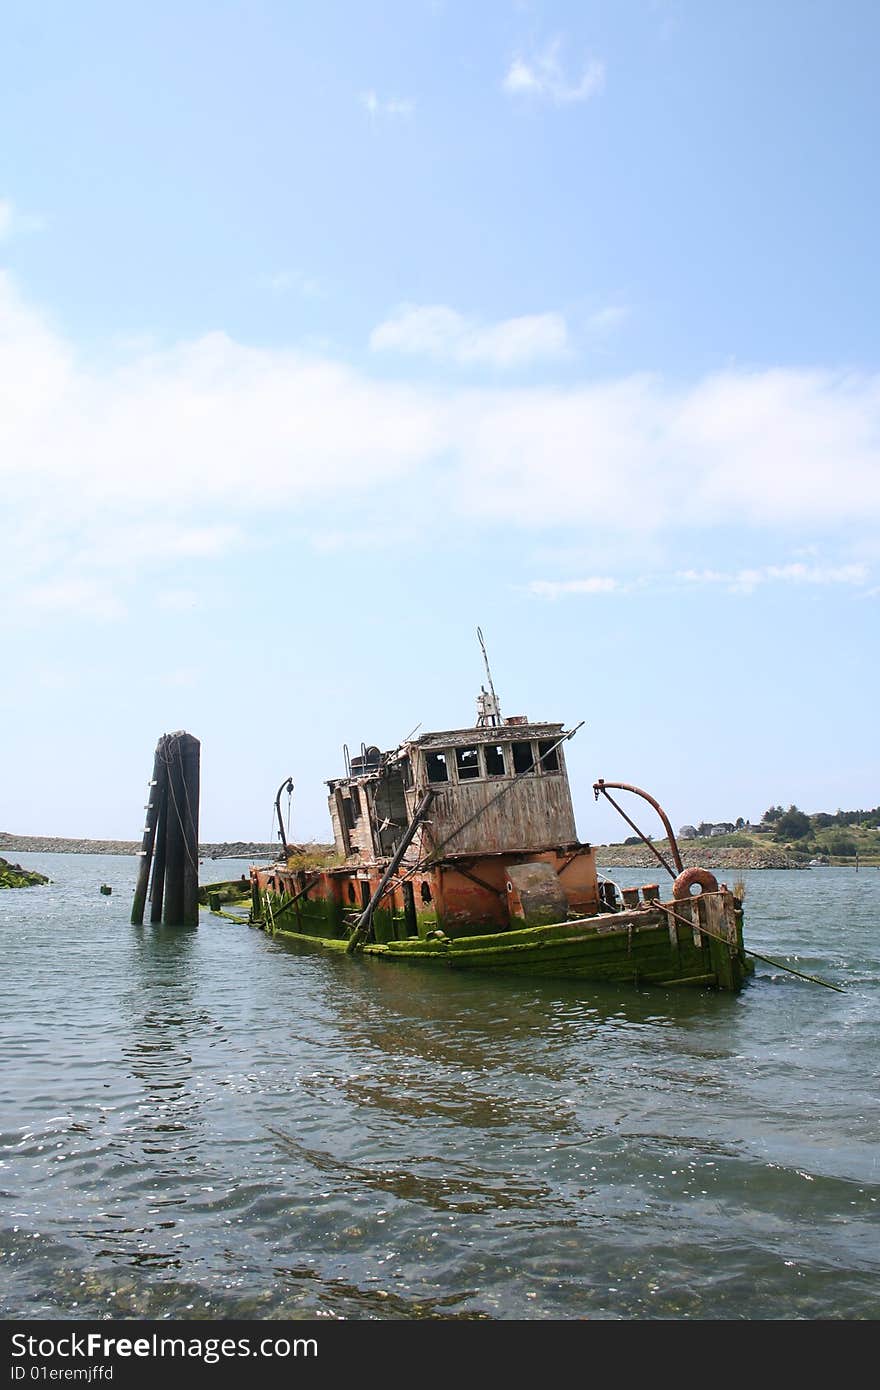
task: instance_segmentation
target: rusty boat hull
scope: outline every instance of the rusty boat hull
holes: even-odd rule
[[[423,935],[407,936],[401,919],[397,936],[392,918],[379,933],[386,939],[365,941],[359,953],[371,959],[423,967],[640,986],[689,987],[738,992],[754,968],[743,946],[741,901],[723,885],[718,890],[683,899],[642,901],[637,907],[526,927],[484,931],[472,926],[466,933],[450,934],[442,930],[426,930]],[[253,897],[262,904],[262,911],[251,908],[248,921],[269,935],[310,948],[347,953],[351,936],[341,922],[335,931],[326,920],[311,926],[282,900],[268,892],[260,897],[257,885]]]
[[[564,747],[579,729],[520,715],[503,718],[489,677],[490,692],[481,687],[476,725],[415,733],[386,752],[364,742],[355,758],[344,748],[345,773],[326,782],[334,846],[327,854],[306,854],[287,844],[278,799],[275,805],[283,854],[276,864],[251,867],[248,922],[288,941],[396,964],[631,985],[690,986],[737,991],[752,970],[742,939],[742,901],[705,869],[685,869],[660,804],[627,783],[595,783],[596,795],[622,789],[647,798],[667,825],[673,862],[655,848],[656,858],[674,881],[664,902],[657,882],[621,889],[598,871],[594,847],[578,838]]]

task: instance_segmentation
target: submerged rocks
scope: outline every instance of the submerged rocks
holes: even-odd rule
[[[49,883],[49,878],[36,871],[23,868],[20,864],[11,864],[0,856],[0,888],[17,888]]]

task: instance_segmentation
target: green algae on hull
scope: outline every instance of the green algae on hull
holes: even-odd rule
[[[281,827],[284,858],[251,868],[250,923],[289,940],[396,963],[585,980],[710,986],[736,992],[751,972],[742,940],[742,900],[699,865],[685,871],[678,851],[660,861],[673,879],[669,902],[661,902],[656,880],[621,889],[598,870],[593,845],[579,839],[563,746],[579,729],[517,715],[502,719],[495,692],[481,687],[475,724],[412,734],[387,751],[363,742],[358,758],[345,751],[345,775],[327,780],[335,861],[306,865],[288,854]],[[609,786],[638,793],[657,809],[672,841],[673,833],[659,803],[630,784],[598,782],[593,789]],[[219,892],[207,899],[219,909]]]
[[[20,864],[11,864],[0,856],[0,888],[18,888],[50,883],[49,878],[36,871],[23,868]]]
[[[439,967],[639,985],[714,987],[737,991],[754,970],[743,948],[741,903],[725,889],[652,909],[643,907],[632,913],[604,914],[595,917],[516,930],[457,937],[436,930],[414,938],[369,942],[362,948],[365,957]],[[326,929],[296,930],[280,924],[270,911],[265,919],[251,921],[270,935],[342,953],[347,950],[347,936],[334,936]]]

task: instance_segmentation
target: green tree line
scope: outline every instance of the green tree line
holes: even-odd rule
[[[823,836],[824,847],[831,855],[842,856],[856,854],[858,847],[852,834],[846,834],[846,828],[856,826],[863,829],[880,829],[880,807],[865,810],[845,811],[839,810],[834,814],[822,812],[809,815],[793,804],[786,809],[781,806],[771,806],[763,813],[762,824],[772,830],[773,837],[777,842],[805,841],[815,838],[817,832],[836,830],[840,833]]]

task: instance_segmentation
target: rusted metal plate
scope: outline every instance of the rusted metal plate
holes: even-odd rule
[[[511,919],[521,921],[529,926],[547,924],[564,920],[568,909],[568,904],[564,889],[553,866],[544,861],[509,866],[506,886]]]

